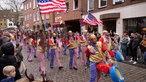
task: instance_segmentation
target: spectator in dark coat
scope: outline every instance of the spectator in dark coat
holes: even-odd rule
[[[2,72],[3,68],[8,65],[13,65],[16,69],[16,77],[13,79],[17,80],[21,78],[18,68],[18,63],[17,65],[16,59],[14,55],[15,51],[16,53],[14,46],[12,42],[8,42],[4,44],[1,46],[1,51],[3,52],[4,56],[0,57],[0,79],[1,81],[4,77],[5,78]]]
[[[134,61],[133,64],[136,64],[137,62],[137,49],[139,45],[139,40],[137,34],[134,34],[134,38],[131,46],[132,48],[132,58],[131,62],[133,60]]]
[[[1,50],[1,47],[4,43],[9,42],[10,42],[10,38],[6,36],[2,36],[1,34],[0,39],[0,58],[3,54]]]

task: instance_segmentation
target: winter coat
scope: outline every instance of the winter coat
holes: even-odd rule
[[[15,82],[13,77],[9,78],[6,78],[0,81],[1,82]]]
[[[121,43],[121,49],[122,51],[126,51],[127,50],[127,46],[128,40],[127,38],[123,38],[122,42]]]
[[[131,46],[133,50],[137,50],[137,49],[139,45],[139,39],[138,38],[134,38],[133,43],[132,41],[132,46]]]
[[[16,57],[17,62],[19,62],[23,61],[23,57],[21,52],[22,48],[23,47],[20,47],[16,48],[16,54],[17,52]]]

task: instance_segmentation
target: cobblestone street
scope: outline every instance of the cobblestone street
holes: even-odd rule
[[[71,69],[70,70],[68,65],[69,59],[69,55],[60,55],[60,59],[62,64],[64,67],[64,69],[63,70],[59,70],[57,66],[58,65],[55,65],[53,69],[50,69],[49,66],[49,62],[50,64],[49,60],[45,59],[45,65],[47,73],[47,78],[51,79],[55,82],[89,82],[89,77],[90,75],[89,68],[86,69],[86,67],[81,65],[80,60],[79,58],[78,61],[78,65],[79,63],[78,70]],[[122,71],[124,75],[125,79],[125,82],[146,82],[146,69],[142,68],[127,64],[123,63],[118,63],[118,65]],[[35,58],[34,57],[33,62],[27,62],[27,54],[28,56],[26,49],[27,48],[23,48],[23,51],[22,52],[24,57],[24,61],[26,65],[28,72],[28,74],[31,73],[36,77],[34,78],[39,78],[41,77],[39,71],[39,62],[37,58]],[[99,82],[112,82],[112,81],[109,76],[105,77],[102,75]],[[55,63],[56,64],[56,61]]]

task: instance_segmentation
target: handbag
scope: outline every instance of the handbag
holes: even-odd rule
[[[20,74],[24,74],[26,69],[24,62],[22,61],[20,65],[20,66],[19,70]]]

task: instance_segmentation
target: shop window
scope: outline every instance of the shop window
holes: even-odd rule
[[[94,0],[88,0],[88,11],[94,10]]]
[[[107,5],[107,0],[99,0],[99,8],[106,7]]]
[[[124,0],[113,0],[113,4],[120,4],[124,2]]]
[[[137,32],[141,33],[143,28],[146,28],[146,17],[141,17],[143,18],[137,18],[125,19],[124,22],[124,31],[131,32]]]
[[[66,8],[68,12],[69,9],[69,2],[66,2]]]
[[[74,2],[73,8],[74,10],[78,9],[78,0],[74,0],[73,4]]]

